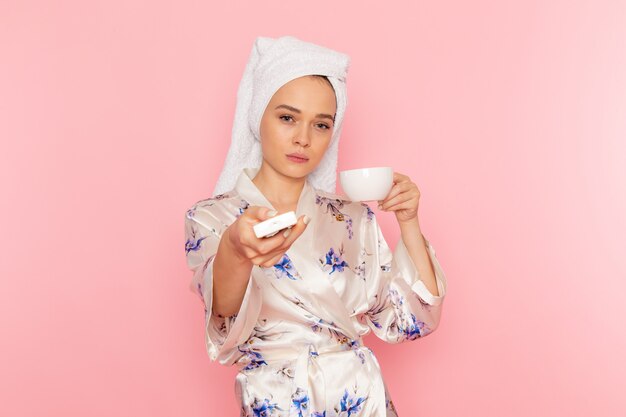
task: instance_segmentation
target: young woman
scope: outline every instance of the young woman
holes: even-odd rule
[[[392,254],[369,205],[334,194],[337,142],[345,108],[345,75],[349,61],[346,55],[290,37],[275,39],[257,38],[240,87],[231,148],[215,196],[197,202],[186,212],[185,223],[187,264],[194,272],[191,289],[199,295],[205,306],[207,351],[211,360],[239,367],[234,388],[243,416],[397,416],[374,353],[362,343],[362,337],[371,331],[390,344],[418,339],[432,333],[439,323],[447,282],[432,245],[421,234],[418,218],[419,190],[408,176],[394,172],[394,185],[381,208],[395,213],[403,236]],[[251,226],[265,219],[291,210],[295,211],[299,222],[292,228],[268,238],[257,239]],[[234,166],[235,178],[224,173]]]

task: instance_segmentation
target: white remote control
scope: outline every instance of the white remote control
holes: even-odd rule
[[[283,229],[290,228],[297,223],[297,219],[296,215],[294,211],[290,211],[285,213],[272,217],[253,226],[254,231],[257,238],[269,237],[273,236]]]

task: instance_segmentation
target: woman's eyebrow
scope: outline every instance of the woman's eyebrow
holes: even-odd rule
[[[298,109],[294,107],[290,106],[286,104],[281,104],[277,106],[276,105],[275,109],[283,108],[287,109],[296,113],[300,113],[302,112]],[[334,117],[328,114],[327,114],[320,113],[315,116],[321,118],[326,118],[332,120],[334,123]]]

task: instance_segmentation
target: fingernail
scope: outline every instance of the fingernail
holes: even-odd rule
[[[277,213],[277,211],[276,210],[272,210],[268,212],[268,216],[272,217],[276,215]]]
[[[304,224],[308,224],[310,220],[309,216],[307,215],[305,215],[303,220]]]
[[[288,229],[283,233],[283,235],[285,238],[288,237],[291,231],[292,230]]]
[[[382,211],[382,206],[383,208],[382,204],[378,204],[378,209],[381,209]]]

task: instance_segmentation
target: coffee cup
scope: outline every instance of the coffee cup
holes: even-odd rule
[[[339,172],[339,177],[343,190],[350,200],[355,201],[373,201],[384,200],[389,193],[393,185],[393,171],[392,167],[369,167],[364,168],[345,170]]]

